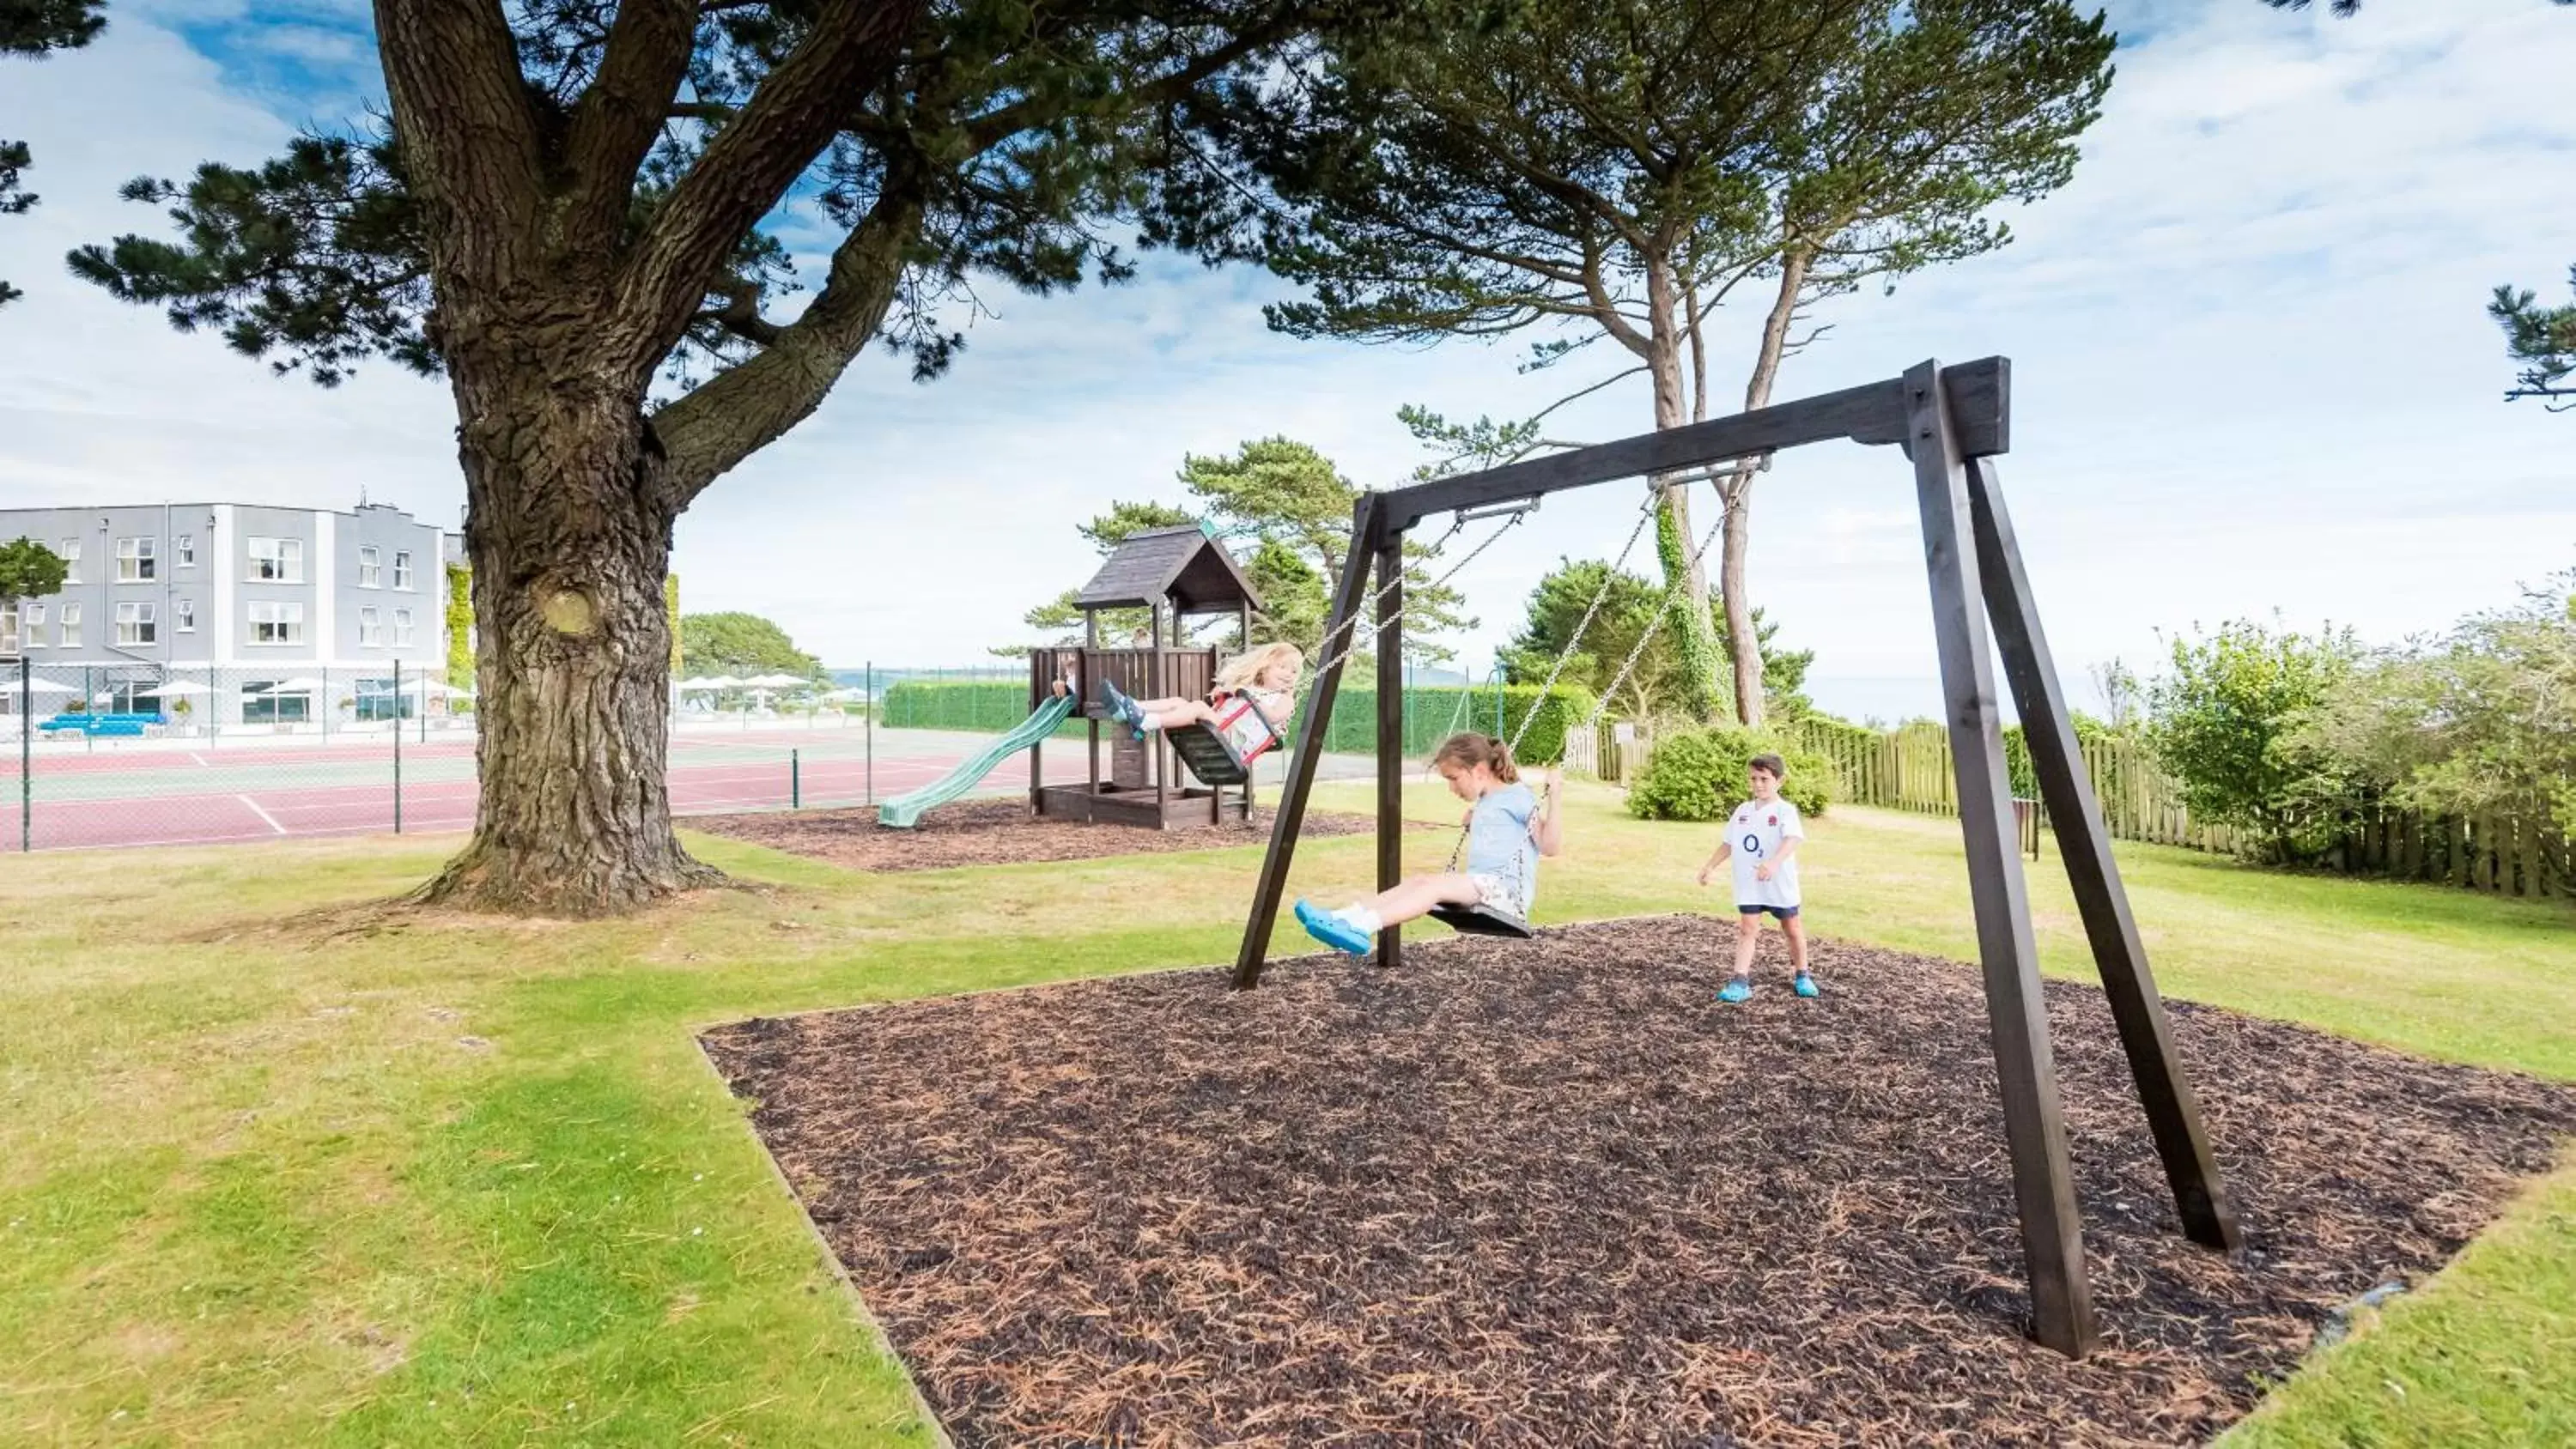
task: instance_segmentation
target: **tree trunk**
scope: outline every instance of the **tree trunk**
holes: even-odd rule
[[[722,878],[684,853],[673,832],[666,776],[671,640],[663,593],[676,510],[640,396],[613,382],[583,386],[578,362],[498,347],[513,354],[506,363],[460,356],[453,367],[468,501],[466,536],[478,647],[477,687],[479,798],[471,843],[422,893],[424,900],[473,908],[581,917],[627,910]]]
[[[1671,622],[1685,674],[1690,681],[1693,712],[1706,723],[1725,718],[1725,700],[1720,684],[1722,658],[1711,619],[1705,565],[1694,553],[1698,541],[1692,528],[1688,481],[1660,475],[1649,482],[1659,495],[1656,524],[1658,553],[1668,591],[1679,584],[1683,594],[1671,601]],[[1655,426],[1658,431],[1684,425],[1688,421],[1680,352],[1687,328],[1669,266],[1651,263],[1648,268],[1650,331],[1648,361],[1653,390]]]
[[[1750,466],[1734,469],[1721,479],[1719,489],[1725,511],[1721,566],[1721,592],[1726,615],[1728,643],[1732,657],[1734,693],[1738,718],[1750,729],[1762,726],[1765,709],[1764,666],[1753,617],[1747,574],[1750,533],[1750,500],[1756,473]],[[1745,409],[1751,411],[1768,405],[1811,258],[1795,245],[1784,252],[1779,288],[1764,326],[1758,356],[1746,390]]]

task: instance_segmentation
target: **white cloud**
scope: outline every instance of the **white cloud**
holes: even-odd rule
[[[2498,401],[2511,372],[2481,304],[2498,281],[2555,289],[2576,256],[2576,191],[2563,185],[2576,117],[2552,101],[2576,66],[2576,15],[2538,0],[2369,6],[2357,20],[2279,13],[2246,0],[2136,0],[2113,8],[2132,43],[2075,181],[2058,197],[2009,215],[2020,241],[2000,254],[1837,305],[1832,338],[1789,367],[1784,397],[1888,375],[1926,356],[2015,358],[2015,448],[2002,468],[2059,656],[2071,674],[2093,659],[2152,655],[2156,630],[2241,615],[2349,622],[2380,638],[2436,626],[2576,557],[2570,420]],[[1463,415],[1523,413],[1553,397],[1559,379],[1516,376],[1519,346],[1399,350],[1291,342],[1261,327],[1269,279],[1160,259],[1137,286],[1040,300],[999,292],[953,377],[919,387],[884,353],[863,359],[816,418],[712,489],[681,525],[679,567],[690,607],[767,611],[833,662],[962,662],[1020,634],[1018,613],[1088,571],[1073,525],[1115,497],[1173,496],[1180,456],[1278,432],[1316,442],[1365,483],[1397,483],[1419,458],[1392,415],[1407,400]],[[348,504],[360,489],[450,522],[460,499],[446,390],[376,366],[335,394],[288,382],[61,276],[62,250],[155,221],[112,195],[125,176],[268,156],[305,116],[262,110],[241,81],[154,26],[169,8],[124,9],[101,48],[9,73],[8,128],[37,142],[44,208],[0,226],[0,270],[32,293],[0,318],[0,500],[209,497]],[[1784,456],[1760,486],[1752,570],[1758,597],[1794,646],[1818,649],[1819,698],[1889,715],[1938,701],[1909,472],[1894,454],[1838,446]],[[1557,499],[1460,577],[1483,621],[1471,660],[1511,633],[1522,593],[1559,555],[1607,555],[1626,536],[1637,492],[1627,484]],[[1649,422],[1641,383],[1561,414],[1574,435],[1607,439]],[[1727,317],[1714,380],[1725,396],[1750,349],[1751,317]],[[237,15],[240,7],[190,6],[189,24]]]

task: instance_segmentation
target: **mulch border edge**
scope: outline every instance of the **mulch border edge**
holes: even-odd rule
[[[900,1370],[914,1413],[928,1428],[935,1449],[958,1449],[945,1424],[922,1389],[915,1367],[895,1346],[892,1337],[867,1304],[865,1296],[815,1220],[810,1206],[787,1178],[779,1162],[746,1113],[736,1111],[735,1119],[797,1216],[807,1238],[840,1289],[845,1305],[859,1327],[873,1338],[874,1347]],[[690,1042],[725,1103],[742,1103],[707,1050],[702,1036],[693,1032]]]

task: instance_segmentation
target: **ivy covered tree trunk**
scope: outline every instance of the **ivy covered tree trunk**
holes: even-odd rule
[[[469,499],[466,533],[478,640],[479,798],[472,842],[425,891],[426,899],[488,909],[579,915],[625,910],[719,878],[685,854],[672,828],[665,768],[671,640],[665,592],[674,509],[640,398],[612,388],[552,388],[541,369],[486,387],[460,366],[461,452]]]
[[[1659,478],[1650,481],[1659,491],[1656,525],[1658,553],[1667,590],[1680,589],[1670,597],[1670,623],[1690,685],[1693,712],[1704,722],[1717,723],[1728,716],[1721,681],[1725,661],[1712,623],[1705,561],[1693,553],[1699,544],[1692,525],[1688,482]],[[1653,389],[1655,425],[1658,431],[1685,425],[1689,421],[1681,364],[1681,346],[1686,327],[1670,267],[1651,262],[1648,269],[1650,325],[1647,362]]]

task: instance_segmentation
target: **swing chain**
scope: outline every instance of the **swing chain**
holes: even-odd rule
[[[1651,493],[1630,536],[1605,573],[1601,587],[1592,598],[1537,693],[1536,700],[1508,741],[1507,749],[1515,755],[1540,712],[1538,705],[1545,701],[1580,647],[1591,623],[1605,604],[1618,579],[1620,570],[1654,517],[1658,499]]]
[[[1614,698],[1617,690],[1637,665],[1669,614],[1676,599],[1687,585],[1691,569],[1696,567],[1708,548],[1723,532],[1726,519],[1722,508],[1718,517],[1696,547],[1680,577],[1668,587],[1658,608],[1637,642],[1601,694],[1591,715],[1577,727],[1578,732],[1595,729]]]
[[[1419,587],[1417,593],[1426,594],[1438,590],[1525,518],[1526,513],[1516,513],[1438,577]],[[1348,641],[1341,650],[1329,652],[1325,660],[1314,667],[1315,674],[1338,666],[1361,647],[1358,618],[1347,623]],[[1365,596],[1362,607],[1373,614],[1387,593],[1404,582],[1401,568],[1394,579],[1383,581]],[[1401,621],[1410,608],[1409,602],[1375,623],[1368,632],[1372,643]],[[1467,520],[1459,517],[1445,534],[1431,546],[1427,556],[1435,559],[1453,538],[1464,529]]]

